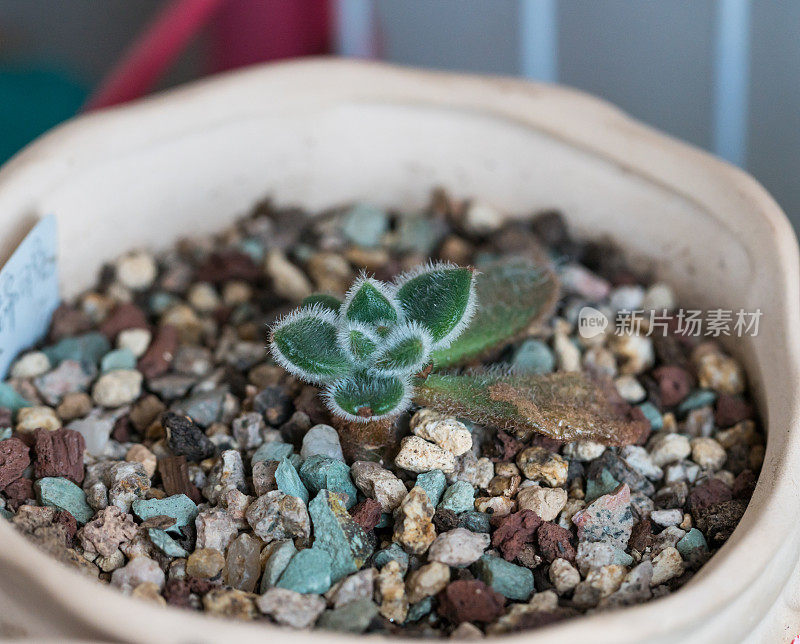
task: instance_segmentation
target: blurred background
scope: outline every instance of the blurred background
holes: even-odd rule
[[[800,81],[800,0],[365,0],[0,0],[0,162],[6,159],[35,136],[77,112],[120,102],[216,72],[265,60],[324,54],[364,57],[429,68],[509,75],[566,84],[604,97],[641,120],[713,152],[750,171],[769,189],[800,230]]]

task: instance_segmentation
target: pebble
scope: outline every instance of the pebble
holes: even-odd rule
[[[613,311],[634,311],[642,308],[645,291],[643,287],[639,285],[626,285],[614,288],[610,293],[609,304]]]
[[[533,573],[529,569],[510,563],[499,557],[487,554],[482,556],[473,566],[473,570],[477,577],[497,592],[509,599],[526,601],[534,591],[534,582]]]
[[[688,437],[682,434],[661,432],[654,435],[648,445],[648,449],[652,462],[657,466],[662,467],[666,465],[683,459],[689,456],[692,450]]]
[[[528,510],[532,511],[545,521],[554,521],[566,505],[568,498],[568,492],[562,488],[546,488],[534,485],[520,490],[517,496],[517,503],[520,510]]]
[[[99,405],[106,407],[118,407],[132,402],[141,394],[142,380],[142,374],[138,371],[130,369],[123,369],[104,374],[96,381],[92,391],[92,398]]]
[[[375,568],[370,567],[348,576],[335,585],[326,593],[326,597],[334,608],[339,608],[348,604],[364,600],[370,600],[373,596],[373,590],[377,572]]]
[[[418,474],[415,485],[423,489],[428,496],[431,505],[435,507],[439,504],[447,484],[445,474],[440,470],[433,470]]]
[[[163,588],[165,581],[165,575],[158,563],[149,557],[143,556],[139,556],[129,561],[125,566],[114,571],[111,576],[111,584],[125,591],[129,592],[141,584],[146,583],[154,583],[159,589]]]
[[[602,599],[610,596],[619,589],[626,575],[626,569],[622,566],[614,564],[591,570],[583,581],[576,586],[573,596],[573,601],[578,607],[588,608],[596,606]]]
[[[470,451],[468,453],[457,459],[455,467],[448,480],[458,480],[466,482],[476,488],[486,489],[490,481],[494,475],[494,464],[486,457],[476,458]]]
[[[289,301],[298,302],[302,300],[313,292],[313,286],[303,271],[289,261],[280,249],[272,249],[267,254],[264,264],[265,271],[272,281],[273,287],[276,293]]]
[[[650,455],[644,447],[634,445],[630,445],[622,448],[619,455],[623,458],[627,465],[644,477],[654,481],[660,480],[664,474],[663,470],[654,463]]]
[[[676,544],[676,548],[684,560],[691,562],[697,562],[702,560],[708,553],[708,546],[704,536],[697,528],[691,528]]]
[[[0,406],[7,409],[11,412],[17,412],[23,408],[31,406],[32,403],[21,395],[10,385],[8,383],[0,382]]]
[[[150,539],[153,544],[166,555],[170,557],[186,557],[190,554],[164,530],[153,528],[149,528],[147,532]]]
[[[428,551],[428,560],[458,568],[462,568],[470,565],[479,559],[490,543],[490,538],[488,534],[478,533],[459,527],[437,536]],[[418,601],[411,599],[412,603]]]
[[[397,561],[404,575],[409,566],[409,556],[398,543],[393,542],[385,548],[376,552],[373,557],[373,565],[378,568],[382,568],[390,561]]]
[[[289,562],[277,583],[277,587],[286,589],[305,594],[320,594],[326,592],[330,587],[332,582],[331,573],[332,559],[327,551],[319,548],[307,548],[297,553]]]
[[[50,506],[70,513],[78,523],[84,524],[91,520],[94,512],[86,501],[86,496],[83,490],[70,480],[60,477],[47,477],[37,480],[34,485],[38,501],[43,505]]]
[[[556,364],[556,359],[553,353],[546,343],[536,339],[527,339],[520,345],[514,353],[512,360],[512,365],[515,371],[519,373],[532,374],[545,374],[554,371]]]
[[[410,573],[406,582],[406,593],[407,601],[411,604],[415,604],[427,597],[433,596],[445,588],[450,580],[450,567],[435,560]]]
[[[472,485],[465,481],[460,480],[455,482],[445,490],[439,503],[438,508],[444,510],[450,510],[456,514],[460,514],[473,509],[474,505],[474,497],[475,491]]]
[[[88,417],[75,420],[68,424],[67,429],[80,433],[84,437],[86,449],[92,456],[102,456],[105,452],[111,434],[114,428],[115,420],[113,416],[103,416],[91,415]]]
[[[32,434],[38,428],[42,428],[50,431],[54,431],[60,428],[62,424],[55,412],[51,407],[43,406],[31,406],[19,409],[17,413],[17,421],[15,429],[19,434]]]
[[[92,520],[88,522],[76,533],[86,554],[98,554],[104,557],[110,557],[122,546],[132,540],[137,535],[137,527],[129,514],[123,512],[115,506],[110,506],[98,512]]]
[[[638,375],[648,369],[653,365],[655,357],[652,339],[645,336],[627,333],[622,335],[615,335],[611,341],[610,346],[618,360],[620,374]]]
[[[605,542],[623,549],[627,546],[633,525],[633,519],[630,500],[630,490],[627,484],[623,484],[617,493],[602,496],[584,509],[576,513],[572,518],[572,522],[576,525],[579,541]]]
[[[185,494],[179,494],[160,499],[138,499],[132,502],[131,507],[134,514],[144,521],[153,517],[166,515],[175,519],[175,523],[166,530],[180,535],[180,528],[192,524],[198,515],[197,505]]]
[[[370,248],[379,246],[382,238],[387,231],[389,224],[388,217],[385,211],[372,204],[358,203],[342,214],[342,222],[341,229],[345,239],[358,246]]]
[[[278,489],[288,495],[295,496],[307,504],[309,500],[309,495],[308,491],[302,482],[295,468],[287,458],[283,458],[279,464],[275,471],[275,478]]]
[[[355,505],[357,498],[357,490],[350,477],[350,468],[342,461],[325,455],[312,455],[306,459],[300,468],[299,475],[311,495],[315,495],[322,490],[327,490],[341,494],[346,506],[349,510]]]
[[[504,221],[504,216],[499,210],[487,203],[477,200],[471,200],[464,214],[464,225],[470,232],[480,235],[491,233],[499,229],[502,225]]]
[[[275,541],[267,545],[262,552],[262,558],[264,558],[264,553],[267,553],[264,563],[260,589],[262,593],[267,589],[275,585],[293,557],[298,553],[291,539]]]
[[[660,312],[673,310],[676,306],[676,301],[674,293],[672,289],[669,285],[662,282],[656,282],[646,289],[642,303],[642,308],[647,311],[651,310]]]
[[[680,552],[674,547],[665,547],[653,560],[653,573],[651,581],[651,586],[657,586],[681,575],[684,569],[684,564]]]
[[[725,449],[715,440],[712,438],[699,437],[691,440],[691,459],[702,468],[714,471],[721,469],[725,463],[727,456]]]
[[[520,470],[527,478],[537,482],[541,482],[551,487],[558,487],[566,484],[569,465],[568,461],[557,454],[541,447],[533,446],[523,450],[517,455],[516,462]]]
[[[480,580],[473,579],[471,580],[458,580],[451,582],[439,596],[439,612],[454,624],[460,624],[464,622],[475,622],[490,623],[504,613],[505,597]]]
[[[102,357],[111,349],[110,344],[106,336],[98,332],[92,332],[72,337],[65,337],[54,345],[46,346],[42,350],[55,368],[66,359],[89,365],[97,365]]]
[[[341,632],[354,633],[363,633],[378,614],[378,606],[372,601],[364,599],[324,612],[317,622],[317,628]]]
[[[220,551],[213,548],[198,548],[191,553],[187,559],[186,568],[186,574],[192,577],[203,579],[214,579],[221,573],[225,565],[225,557]]]
[[[407,616],[409,606],[400,565],[395,561],[389,561],[379,573],[376,584],[376,595],[380,602],[379,610],[382,616],[391,622],[400,623],[404,622]]]
[[[611,286],[607,281],[599,277],[580,264],[573,263],[569,263],[559,267],[559,275],[562,287],[566,292],[578,295],[591,301],[601,301],[606,299],[609,295],[611,291]]]
[[[737,361],[718,352],[710,352],[695,360],[695,364],[698,375],[699,386],[721,394],[736,395],[743,393],[745,388],[745,377],[741,366]]]
[[[574,561],[582,575],[586,576],[590,570],[597,569],[609,565],[613,565],[630,566],[633,562],[633,558],[623,550],[608,543],[604,542],[592,542],[582,541],[578,546]]]
[[[318,595],[307,595],[283,588],[273,588],[268,590],[256,600],[256,605],[261,612],[273,618],[278,624],[300,628],[307,628],[313,625],[326,608],[326,601]]]
[[[10,370],[10,377],[17,379],[34,378],[44,374],[51,370],[51,364],[49,359],[46,354],[40,351],[30,351],[19,357],[13,364]]]
[[[559,558],[554,560],[550,566],[548,573],[549,580],[552,583],[559,595],[562,595],[571,592],[578,584],[581,580],[580,572],[568,561],[564,559]]]
[[[650,518],[653,522],[662,527],[677,526],[683,522],[683,511],[679,509],[666,509],[664,510],[655,510],[650,513]]]
[[[461,456],[472,448],[472,435],[464,424],[454,418],[444,417],[437,414],[431,414],[429,410],[423,409],[416,413],[412,419],[410,425],[414,434],[438,445],[445,450],[456,456]]]
[[[483,632],[476,626],[468,622],[461,622],[453,631],[450,636],[450,639],[459,640],[471,640],[482,639],[484,636]]]
[[[555,333],[553,340],[553,347],[556,356],[557,370],[560,372],[576,372],[580,371],[581,361],[581,352],[577,345],[564,333]]]
[[[278,441],[272,441],[263,444],[255,451],[251,458],[251,463],[254,464],[261,461],[280,461],[285,458],[289,458],[293,453],[294,449],[292,445]]]
[[[148,329],[136,328],[122,330],[117,337],[116,343],[117,349],[126,349],[132,353],[137,359],[145,354],[152,340],[152,332]]]
[[[212,548],[224,553],[228,546],[236,537],[238,533],[238,527],[237,522],[226,509],[217,506],[200,511],[195,519],[196,535],[196,548]]]
[[[148,477],[152,478],[155,473],[157,465],[157,457],[144,444],[135,444],[126,452],[125,460],[129,462],[137,462],[142,464]]]
[[[645,389],[639,382],[635,376],[631,375],[624,375],[615,379],[614,383],[617,391],[623,399],[629,403],[634,404],[643,401],[647,394]]]
[[[309,429],[303,438],[300,455],[304,460],[314,456],[324,456],[344,462],[344,458],[338,434],[334,428],[328,425],[322,424],[318,424]]]
[[[563,455],[567,457],[571,460],[577,460],[581,462],[587,462],[592,461],[600,457],[607,447],[597,442],[585,440],[567,443],[565,444],[562,451]]]
[[[246,518],[254,533],[264,541],[268,542],[279,539],[293,538],[308,539],[310,535],[311,524],[308,512],[305,505],[300,499],[286,494],[278,490],[274,490],[263,495],[250,504],[246,512]]]
[[[439,469],[446,473],[452,472],[455,468],[455,456],[437,445],[429,442],[417,436],[408,436],[402,439],[399,452],[395,458],[395,465],[401,468],[418,473]]]
[[[29,447],[21,440],[17,438],[10,437],[0,441],[0,488],[6,488],[7,486],[20,478],[29,466],[31,462]]]
[[[104,356],[101,360],[100,368],[102,373],[106,373],[117,370],[133,370],[136,366],[136,356],[127,348],[112,350]]]
[[[129,289],[138,291],[147,289],[152,285],[157,275],[157,268],[155,260],[152,255],[143,251],[136,251],[123,256],[116,262],[115,267],[117,280],[124,286]]]
[[[403,546],[405,550],[411,554],[423,554],[429,547],[436,537],[436,533],[432,520],[434,509],[430,503],[427,494],[420,488],[414,487],[400,504],[395,519],[394,535],[393,539]]]
[[[378,501],[383,512],[391,512],[396,509],[407,493],[405,486],[395,474],[374,462],[362,461],[357,461],[352,464],[351,473],[356,486],[365,495]],[[442,481],[442,488],[444,485],[444,474],[440,472]]]

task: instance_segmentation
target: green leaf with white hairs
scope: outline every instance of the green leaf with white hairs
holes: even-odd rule
[[[416,322],[428,329],[432,337],[434,350],[447,347],[468,325],[476,307],[475,278],[473,270],[446,263],[439,263],[426,266],[398,277],[396,281],[396,297],[407,320]]]
[[[280,320],[272,329],[270,348],[273,357],[283,368],[300,378],[309,382],[322,383],[328,382],[349,372],[352,366],[350,361],[337,342],[337,318],[331,311],[318,304],[310,307],[303,307]]]
[[[374,328],[367,324],[356,322],[348,322],[339,329],[337,336],[340,345],[350,357],[353,362],[357,364],[362,364],[375,354],[381,341],[380,337]]]
[[[432,341],[429,331],[418,324],[411,321],[393,329],[390,335],[386,338],[376,356],[375,363],[375,369],[379,372],[386,375],[406,375],[418,372],[426,365],[430,356]]]
[[[372,278],[361,276],[353,285],[348,292],[342,309],[342,313],[346,320],[350,321],[376,325],[388,323],[396,323],[399,319],[399,312],[396,304],[393,300],[391,290],[386,284]]]
[[[360,372],[338,380],[326,386],[325,400],[332,413],[347,420],[358,422],[365,422],[377,420],[398,414],[407,409],[410,403],[411,388],[407,380],[396,376],[381,376]]]
[[[320,293],[316,293],[306,297],[302,302],[302,306],[311,306],[318,305],[338,314],[342,303],[338,298],[332,295]]]
[[[549,315],[558,300],[559,286],[554,273],[547,267],[522,257],[513,257],[495,261],[481,266],[476,281],[477,298],[480,303],[475,315],[464,332],[447,347],[433,352],[433,362],[438,367],[453,366],[484,357],[512,342]]]

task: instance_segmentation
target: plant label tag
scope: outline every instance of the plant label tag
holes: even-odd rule
[[[59,303],[59,289],[57,251],[57,223],[54,215],[48,215],[40,220],[23,240],[0,271],[0,376],[4,377],[12,361],[20,351],[38,341],[47,331],[52,315]]]

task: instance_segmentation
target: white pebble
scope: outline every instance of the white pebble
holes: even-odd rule
[[[318,424],[308,430],[302,441],[301,456],[304,460],[314,455],[327,456],[344,462],[344,458],[338,434],[334,428],[325,424]]]
[[[96,403],[105,407],[118,407],[134,401],[141,394],[142,374],[136,370],[115,370],[100,377],[93,387],[92,396]]]
[[[580,581],[580,574],[576,568],[568,561],[561,558],[556,558],[552,563],[549,570],[549,578],[559,594],[564,594],[573,590]]]
[[[622,448],[620,455],[630,467],[640,474],[653,481],[661,479],[664,475],[663,470],[654,463],[650,455],[643,446],[630,445]]]
[[[437,561],[450,566],[461,568],[468,566],[478,560],[489,545],[490,541],[489,534],[473,532],[464,528],[456,528],[438,536],[429,549],[428,556],[429,561]]]
[[[659,282],[650,286],[645,292],[641,308],[647,311],[651,310],[661,312],[664,310],[671,310],[675,308],[676,304],[675,296],[670,286],[664,283]]]
[[[721,469],[727,458],[726,451],[715,439],[702,437],[691,440],[691,457],[693,461],[702,468],[714,471]]]
[[[522,489],[518,492],[517,501],[520,510],[529,509],[541,517],[545,521],[553,521],[559,514],[567,503],[568,498],[568,494],[566,490],[562,488],[547,488],[534,485]]]
[[[492,232],[498,229],[503,223],[503,215],[498,210],[486,203],[479,201],[472,201],[467,208],[464,221],[466,228],[472,232],[479,234],[484,234]]]
[[[122,330],[117,337],[116,345],[118,349],[122,349],[126,348],[130,350],[136,358],[141,357],[146,351],[150,344],[152,337],[151,330],[140,328]]]
[[[691,452],[691,448],[689,440],[685,435],[674,433],[664,433],[662,432],[655,435],[649,442],[648,448],[652,461],[659,467],[678,461],[687,457]]]
[[[615,311],[632,311],[642,309],[642,305],[645,293],[644,288],[638,285],[627,285],[614,288],[611,293],[609,300],[610,307]]]
[[[395,459],[395,464],[399,467],[417,473],[425,472],[435,469],[441,469],[444,473],[452,472],[455,467],[455,458],[453,454],[417,436],[406,436],[401,442],[400,450]]]
[[[580,371],[581,359],[581,354],[580,350],[568,336],[562,333],[555,333],[553,343],[553,348],[556,355],[558,371],[565,372],[575,372]]]
[[[46,354],[39,351],[32,351],[22,355],[21,357],[17,359],[11,368],[10,372],[11,378],[33,378],[48,372],[51,368],[51,364]]]
[[[642,401],[646,396],[646,392],[644,388],[639,382],[635,376],[631,375],[624,375],[615,379],[614,383],[618,392],[623,399],[629,403],[634,404]]]
[[[313,290],[313,286],[303,271],[289,261],[281,250],[273,249],[268,254],[264,263],[265,271],[272,281],[275,292],[291,301],[299,301],[311,294]]]
[[[456,456],[461,456],[472,448],[472,435],[464,424],[453,418],[442,418],[440,419],[432,419],[427,422],[418,423],[413,429],[415,435],[435,443]]]
[[[142,251],[135,251],[118,259],[116,265],[116,276],[118,281],[127,288],[134,290],[143,290],[151,286],[157,275],[157,267],[153,256],[146,252]]]
[[[684,569],[684,564],[681,556],[677,549],[673,547],[666,547],[653,560],[653,576],[651,582],[651,586],[657,586],[681,575]]]
[[[663,527],[676,526],[680,524],[683,520],[683,512],[679,509],[666,509],[664,510],[654,510],[650,515],[651,520],[658,525]]]
[[[153,583],[157,585],[159,589],[163,588],[165,581],[165,575],[157,562],[150,558],[145,556],[138,556],[133,559],[125,566],[114,571],[111,577],[111,584],[123,590],[123,592],[130,592],[137,586],[143,583]]]
[[[601,456],[606,451],[606,446],[596,442],[588,440],[582,440],[565,444],[563,448],[563,454],[571,460],[577,460],[583,462],[593,461]]]

